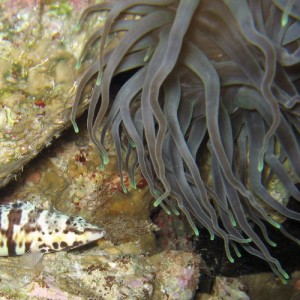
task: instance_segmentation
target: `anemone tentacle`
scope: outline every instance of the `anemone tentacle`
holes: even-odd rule
[[[230,261],[234,261],[231,250],[239,257],[238,244],[249,253],[268,262],[272,270],[284,283],[288,276],[276,259],[271,256],[263,240],[274,248],[277,243],[269,238],[265,221],[280,229],[282,234],[299,244],[299,239],[288,233],[269,213],[270,208],[288,218],[300,221],[300,213],[286,207],[286,195],[294,197],[296,201],[300,201],[300,193],[296,186],[300,179],[300,96],[300,7],[298,1],[288,0],[116,0],[108,3],[92,5],[83,12],[80,22],[81,27],[90,15],[102,11],[107,11],[107,18],[103,28],[94,31],[83,50],[78,65],[84,60],[90,48],[100,45],[94,61],[78,82],[77,93],[71,117],[73,124],[82,92],[88,81],[97,76],[88,112],[88,129],[91,139],[99,149],[104,165],[108,158],[104,144],[107,132],[111,131],[115,144],[121,180],[124,191],[123,172],[127,172],[133,185],[135,170],[139,168],[149,185],[150,191],[155,199],[154,205],[161,205],[167,213],[178,213],[171,201],[173,199],[188,220],[196,235],[200,234],[197,225],[205,226],[213,239],[215,235],[223,238],[226,253]],[[120,89],[114,100],[109,93],[111,81],[117,74],[136,68],[136,72]],[[103,53],[109,36],[121,32],[121,42],[111,52]],[[275,178],[284,189],[281,201],[275,199],[268,185]],[[250,223],[255,224],[259,230],[253,229]],[[127,14],[135,17],[127,19]],[[202,160],[209,155],[208,161]]]

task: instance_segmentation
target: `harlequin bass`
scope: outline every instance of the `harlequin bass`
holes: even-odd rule
[[[17,202],[4,205],[0,205],[0,256],[13,256],[17,255],[30,254],[34,256],[33,261],[38,262],[42,257],[44,253],[72,249],[97,240],[101,238],[106,234],[104,228],[87,223],[81,216],[68,216],[58,212],[37,208],[32,203],[19,201]]]

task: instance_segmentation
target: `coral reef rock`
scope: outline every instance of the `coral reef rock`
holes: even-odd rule
[[[115,255],[109,254],[104,250],[93,249],[82,252],[76,251],[72,253],[61,252],[45,255],[42,270],[30,270],[22,268],[18,262],[23,258],[8,258],[0,260],[1,274],[0,288],[1,292],[1,299],[50,299],[54,300],[69,299],[144,299],[173,299],[184,300],[192,299],[198,282],[198,257],[194,254],[175,251],[162,253],[149,257],[143,256]]]
[[[75,66],[89,29],[88,23],[85,27],[85,31],[78,32],[76,25],[80,13],[87,5],[88,1],[13,1],[5,0],[0,2],[0,138],[0,187],[6,185],[23,167],[33,157],[64,129],[70,124],[69,118],[76,90],[76,81],[80,73]],[[88,103],[88,99],[83,99],[77,114],[81,114]],[[91,21],[98,24],[104,21],[99,17]]]

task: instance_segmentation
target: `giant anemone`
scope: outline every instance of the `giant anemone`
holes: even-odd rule
[[[168,214],[171,210],[178,215],[177,207],[186,216],[196,235],[199,225],[208,229],[212,240],[216,234],[223,239],[228,260],[233,261],[231,249],[240,257],[238,245],[250,253],[268,262],[273,271],[284,281],[289,277],[279,263],[269,252],[265,244],[276,245],[268,236],[265,223],[270,224],[299,244],[299,240],[288,233],[269,213],[269,207],[287,218],[300,220],[300,214],[288,208],[285,203],[275,198],[268,188],[269,181],[276,178],[290,196],[300,201],[300,194],[295,185],[300,179],[300,153],[299,144],[300,122],[300,2],[291,0],[124,0],[92,5],[83,12],[80,20],[81,26],[92,13],[107,11],[107,16],[104,26],[96,30],[86,44],[78,65],[84,60],[89,50],[97,44],[99,48],[96,58],[80,79],[72,114],[72,121],[76,130],[75,115],[85,85],[93,78],[97,77],[89,105],[87,125],[90,137],[99,150],[103,165],[107,163],[108,157],[104,144],[106,133],[110,131],[114,141],[123,188],[126,192],[122,176],[124,170],[128,173],[133,185],[135,171],[138,167],[147,181],[156,206],[161,205]],[[110,97],[110,85],[116,74],[135,69],[114,98]],[[110,38],[119,31],[122,39],[112,51],[103,52]],[[209,175],[203,170],[203,157],[209,156]],[[253,223],[259,229],[254,231]]]

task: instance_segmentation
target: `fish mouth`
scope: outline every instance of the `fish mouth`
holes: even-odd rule
[[[102,229],[88,228],[84,230],[84,233],[94,235],[94,237],[91,237],[92,241],[97,240],[105,236],[106,235],[106,231]]]
[[[105,236],[106,233],[104,229],[94,228],[85,228],[85,232],[101,233],[103,233]]]
[[[98,239],[97,239],[86,242],[76,245],[71,245],[64,248],[59,251],[70,251],[76,249],[82,248],[86,246],[91,246],[91,244],[96,243],[101,237]]]

